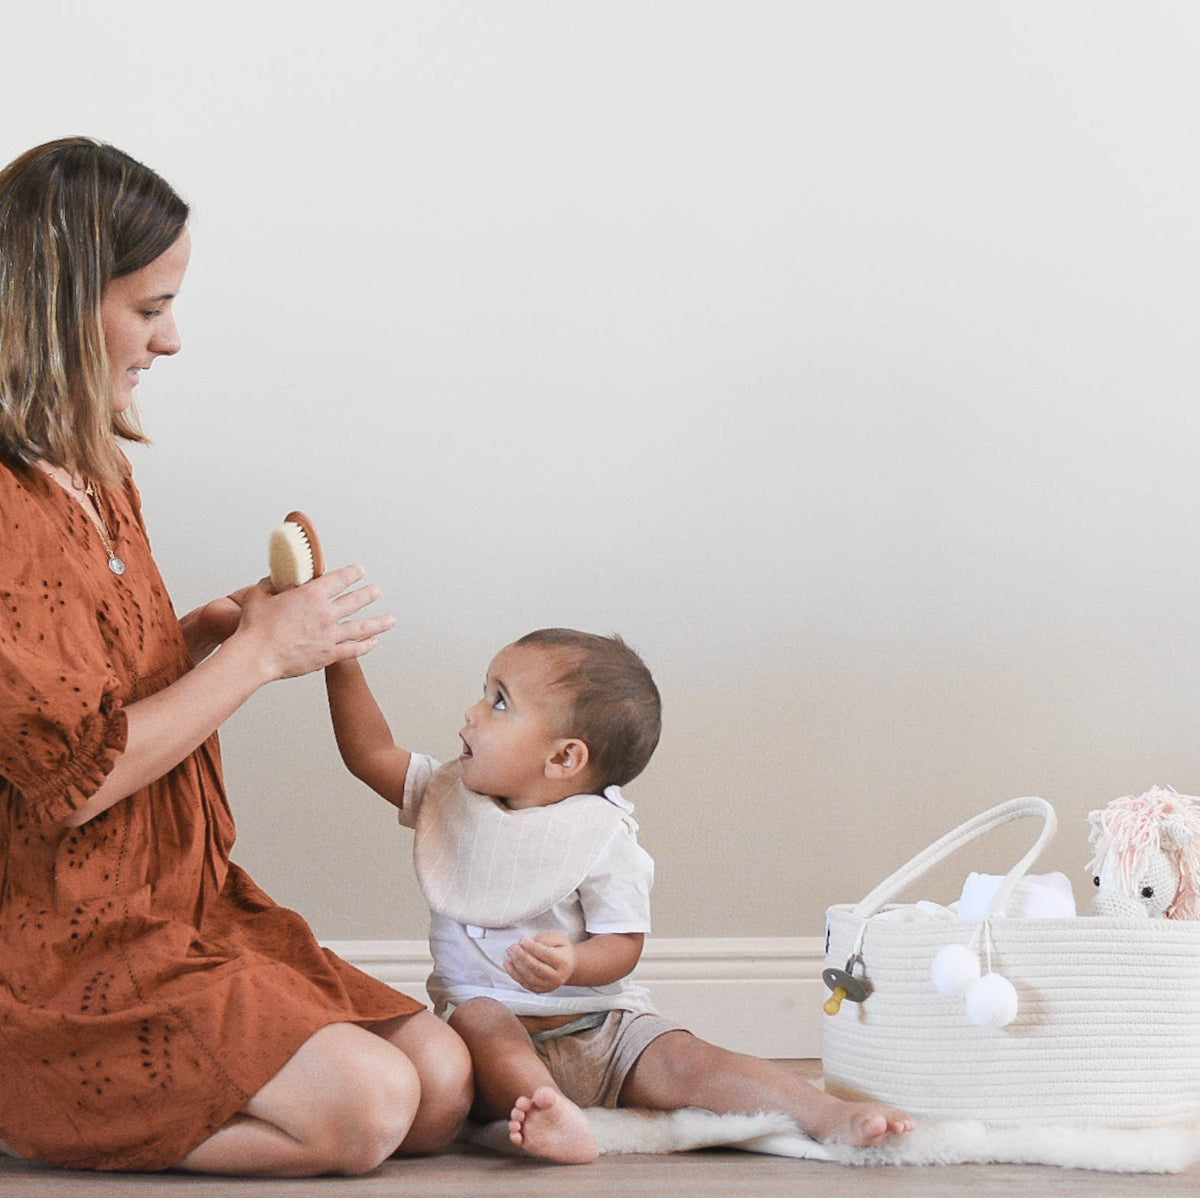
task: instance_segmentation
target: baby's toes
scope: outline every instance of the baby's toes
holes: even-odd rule
[[[862,1147],[872,1147],[879,1143],[888,1133],[889,1127],[887,1118],[881,1114],[876,1114],[865,1117],[860,1121],[858,1131],[858,1141]]]

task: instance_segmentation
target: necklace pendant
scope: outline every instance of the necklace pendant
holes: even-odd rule
[[[109,568],[114,575],[121,576],[126,572],[126,566],[123,560],[114,553],[109,553],[108,564]]]

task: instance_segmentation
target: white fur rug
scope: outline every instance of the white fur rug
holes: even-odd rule
[[[586,1111],[596,1130],[601,1153],[664,1153],[720,1146],[784,1156],[830,1161],[850,1165],[920,1165],[978,1163],[1028,1163],[1113,1172],[1181,1172],[1200,1161],[1200,1123],[1147,1128],[1095,1125],[1088,1127],[1031,1124],[999,1126],[973,1121],[926,1123],[907,1135],[891,1138],[878,1148],[864,1149],[817,1142],[798,1130],[787,1116],[779,1112],[719,1115],[710,1111],[692,1108],[667,1112],[627,1109]],[[520,1153],[509,1141],[506,1122],[473,1127],[464,1137],[473,1143],[501,1152]]]

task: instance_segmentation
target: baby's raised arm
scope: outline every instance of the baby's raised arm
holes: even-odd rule
[[[406,777],[411,755],[409,751],[396,745],[389,726],[369,687],[359,663],[353,659],[334,663],[325,669],[326,687],[336,740],[342,759],[352,774],[397,808],[402,808]]]

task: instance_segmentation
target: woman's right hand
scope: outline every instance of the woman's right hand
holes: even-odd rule
[[[274,594],[268,578],[244,592],[240,624],[228,643],[250,648],[267,681],[307,674],[337,661],[360,657],[374,649],[378,637],[396,624],[394,615],[352,619],[364,608],[378,599],[381,592],[374,584],[352,589],[366,574],[360,565],[351,565],[325,574],[300,586]]]
[[[396,623],[391,615],[359,620],[352,617],[380,596],[374,585],[351,589],[365,574],[357,564],[339,569],[294,589],[274,595],[268,578],[236,595],[242,611],[236,629],[218,651],[209,655],[175,682],[125,708],[128,732],[124,749],[98,789],[60,823],[75,828],[169,772],[211,734],[261,686],[273,680],[312,672],[336,661],[363,656],[375,646],[376,637]]]

